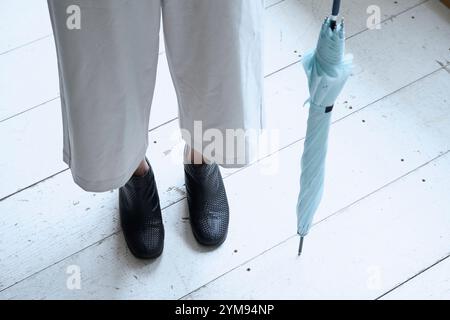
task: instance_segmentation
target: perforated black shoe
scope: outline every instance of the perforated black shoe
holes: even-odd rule
[[[217,164],[209,164],[197,165],[185,164],[185,178],[188,204],[189,208],[190,222],[194,236],[199,243],[206,246],[219,246],[224,242],[227,236],[229,223],[229,207],[226,192],[221,174]]]
[[[134,256],[141,259],[153,259],[159,257],[162,253],[164,245],[164,230],[159,199],[156,183],[152,169],[149,163],[150,168],[147,174],[142,177],[133,176],[126,185],[119,190],[119,202],[121,223],[123,232],[127,245]]]

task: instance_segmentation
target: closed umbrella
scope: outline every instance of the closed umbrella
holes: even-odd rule
[[[304,238],[309,232],[315,213],[321,201],[324,188],[325,165],[328,146],[328,139],[332,112],[335,101],[342,90],[350,74],[352,62],[351,56],[345,57],[345,38],[344,21],[337,25],[337,18],[340,6],[340,0],[334,0],[332,15],[324,20],[316,49],[306,55],[303,60],[303,66],[308,78],[310,97],[308,101],[310,106],[306,137],[304,145],[304,151],[301,162],[302,172],[300,182],[300,192],[297,205],[298,227],[298,233],[300,237],[300,242],[298,254],[301,255]]]

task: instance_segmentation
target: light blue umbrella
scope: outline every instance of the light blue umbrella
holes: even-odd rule
[[[326,157],[327,153],[329,132],[333,107],[336,100],[343,88],[351,72],[352,56],[345,57],[345,34],[344,23],[337,24],[337,17],[339,13],[340,0],[334,0],[332,16],[326,19],[322,27],[316,49],[305,56],[303,60],[303,65],[308,78],[310,97],[308,101],[310,105],[307,131],[301,164],[302,168],[300,183],[300,192],[297,205],[298,227],[298,233],[300,237],[300,242],[298,254],[301,255],[304,237],[308,234],[311,227],[314,215],[321,201],[323,195]]]

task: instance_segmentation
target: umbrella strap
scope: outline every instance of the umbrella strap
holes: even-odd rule
[[[325,114],[332,112],[334,108],[334,105],[330,106],[329,106],[325,108]],[[311,107],[311,98],[308,98],[303,105],[303,107],[304,107],[309,104]]]

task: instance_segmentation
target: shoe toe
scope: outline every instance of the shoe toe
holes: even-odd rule
[[[162,253],[164,245],[164,228],[160,227],[151,227],[144,230],[135,231],[125,235],[128,247],[134,256],[141,259],[154,259],[159,257]]]
[[[227,236],[228,228],[228,219],[225,219],[224,214],[218,214],[210,213],[203,218],[198,220],[193,229],[197,240],[200,244],[208,246],[216,246],[222,244],[225,240]]]

